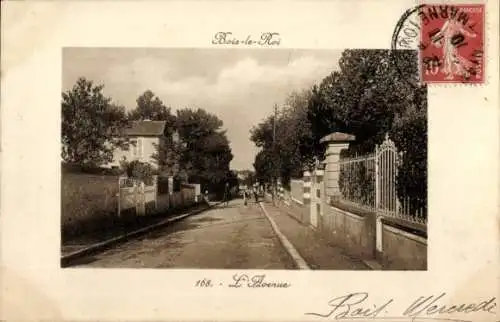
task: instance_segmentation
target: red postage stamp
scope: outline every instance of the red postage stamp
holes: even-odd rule
[[[484,4],[436,5],[426,4],[420,8],[418,13],[421,29],[420,38],[420,54],[421,72],[420,79],[426,83],[483,83],[485,67],[484,54],[484,43],[485,11]]]

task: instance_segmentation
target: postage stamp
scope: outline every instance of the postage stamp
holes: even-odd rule
[[[419,56],[420,82],[429,84],[436,83],[461,83],[480,84],[484,83],[485,73],[484,44],[485,12],[484,4],[436,5],[424,4],[408,10],[401,18],[396,27],[393,36],[392,49],[418,49]]]

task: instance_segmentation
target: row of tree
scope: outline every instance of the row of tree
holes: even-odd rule
[[[223,189],[224,183],[237,184],[236,174],[230,170],[229,165],[233,157],[222,121],[215,115],[209,113],[202,109],[194,109],[186,108],[178,110],[174,113],[164,102],[151,91],[147,90],[137,98],[135,108],[127,112],[123,106],[119,106],[103,93],[104,85],[96,85],[91,81],[80,77],[71,90],[62,93],[62,158],[65,163],[79,165],[82,169],[99,167],[113,160],[113,151],[117,148],[130,148],[130,142],[124,132],[130,121],[139,120],[166,121],[164,139],[153,157],[158,165],[158,174],[168,176],[172,175],[184,181],[202,184],[202,188],[217,192]]]
[[[260,150],[255,159],[254,166],[258,180],[265,182],[274,177],[279,177],[288,186],[291,177],[301,177],[303,170],[323,158],[325,147],[320,144],[320,139],[333,132],[341,132],[356,135],[356,141],[343,153],[352,155],[373,152],[375,145],[382,142],[386,133],[390,135],[399,150],[404,152],[398,178],[398,188],[400,195],[405,195],[422,204],[426,204],[427,171],[427,88],[418,84],[418,69],[416,53],[412,51],[367,50],[345,50],[340,57],[338,69],[323,79],[320,83],[305,91],[291,93],[279,113],[270,116],[251,130],[251,139]]]
[[[307,90],[302,92],[293,92],[288,98],[285,106],[276,113],[270,116],[251,130],[251,139],[260,150],[255,158],[254,165],[256,180],[262,184],[271,183],[271,178],[281,178],[286,187],[291,177],[300,177],[305,166],[312,163],[315,157],[311,152],[312,140],[312,135],[310,125],[307,116],[308,99],[310,98],[310,94]]]

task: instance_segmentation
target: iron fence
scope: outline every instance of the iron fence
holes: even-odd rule
[[[375,210],[376,203],[375,174],[375,155],[371,154],[362,157],[344,158],[340,161],[339,188],[342,195],[342,199],[346,202],[354,204],[367,210]]]
[[[376,147],[375,153],[351,158],[342,158],[339,162],[340,173],[339,174],[339,185],[342,201],[370,211],[375,211],[383,216],[396,218],[422,224],[427,224],[427,219],[426,208],[424,204],[424,197],[418,198],[403,195],[397,190],[398,170],[400,165],[402,154],[397,150],[393,141],[386,135],[384,142]]]

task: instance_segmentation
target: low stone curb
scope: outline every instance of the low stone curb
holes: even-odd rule
[[[361,259],[361,260],[369,269],[374,270],[383,270],[383,265],[378,262],[377,260],[373,259]],[[280,207],[277,207],[283,210],[288,216],[298,222],[299,224],[304,225],[306,225],[303,223],[294,216],[291,213],[288,209],[284,209]],[[314,228],[310,225],[307,225],[312,228]]]
[[[106,249],[118,243],[124,242],[130,239],[162,227],[174,222],[181,220],[187,217],[201,213],[219,205],[221,203],[215,203],[217,204],[209,205],[204,208],[195,210],[187,213],[170,218],[164,220],[158,223],[153,224],[139,229],[92,245],[66,255],[61,256],[61,267],[67,267],[72,261],[82,257],[87,256]]]
[[[262,203],[258,203],[260,207],[270,223],[275,233],[283,246],[288,253],[292,258],[298,268],[302,270],[309,270],[310,268],[306,261],[302,257],[291,243],[286,237],[279,229],[277,225],[267,212]]]
[[[373,270],[383,270],[383,267],[378,261],[374,260],[368,260],[362,259],[363,263],[367,266]]]

